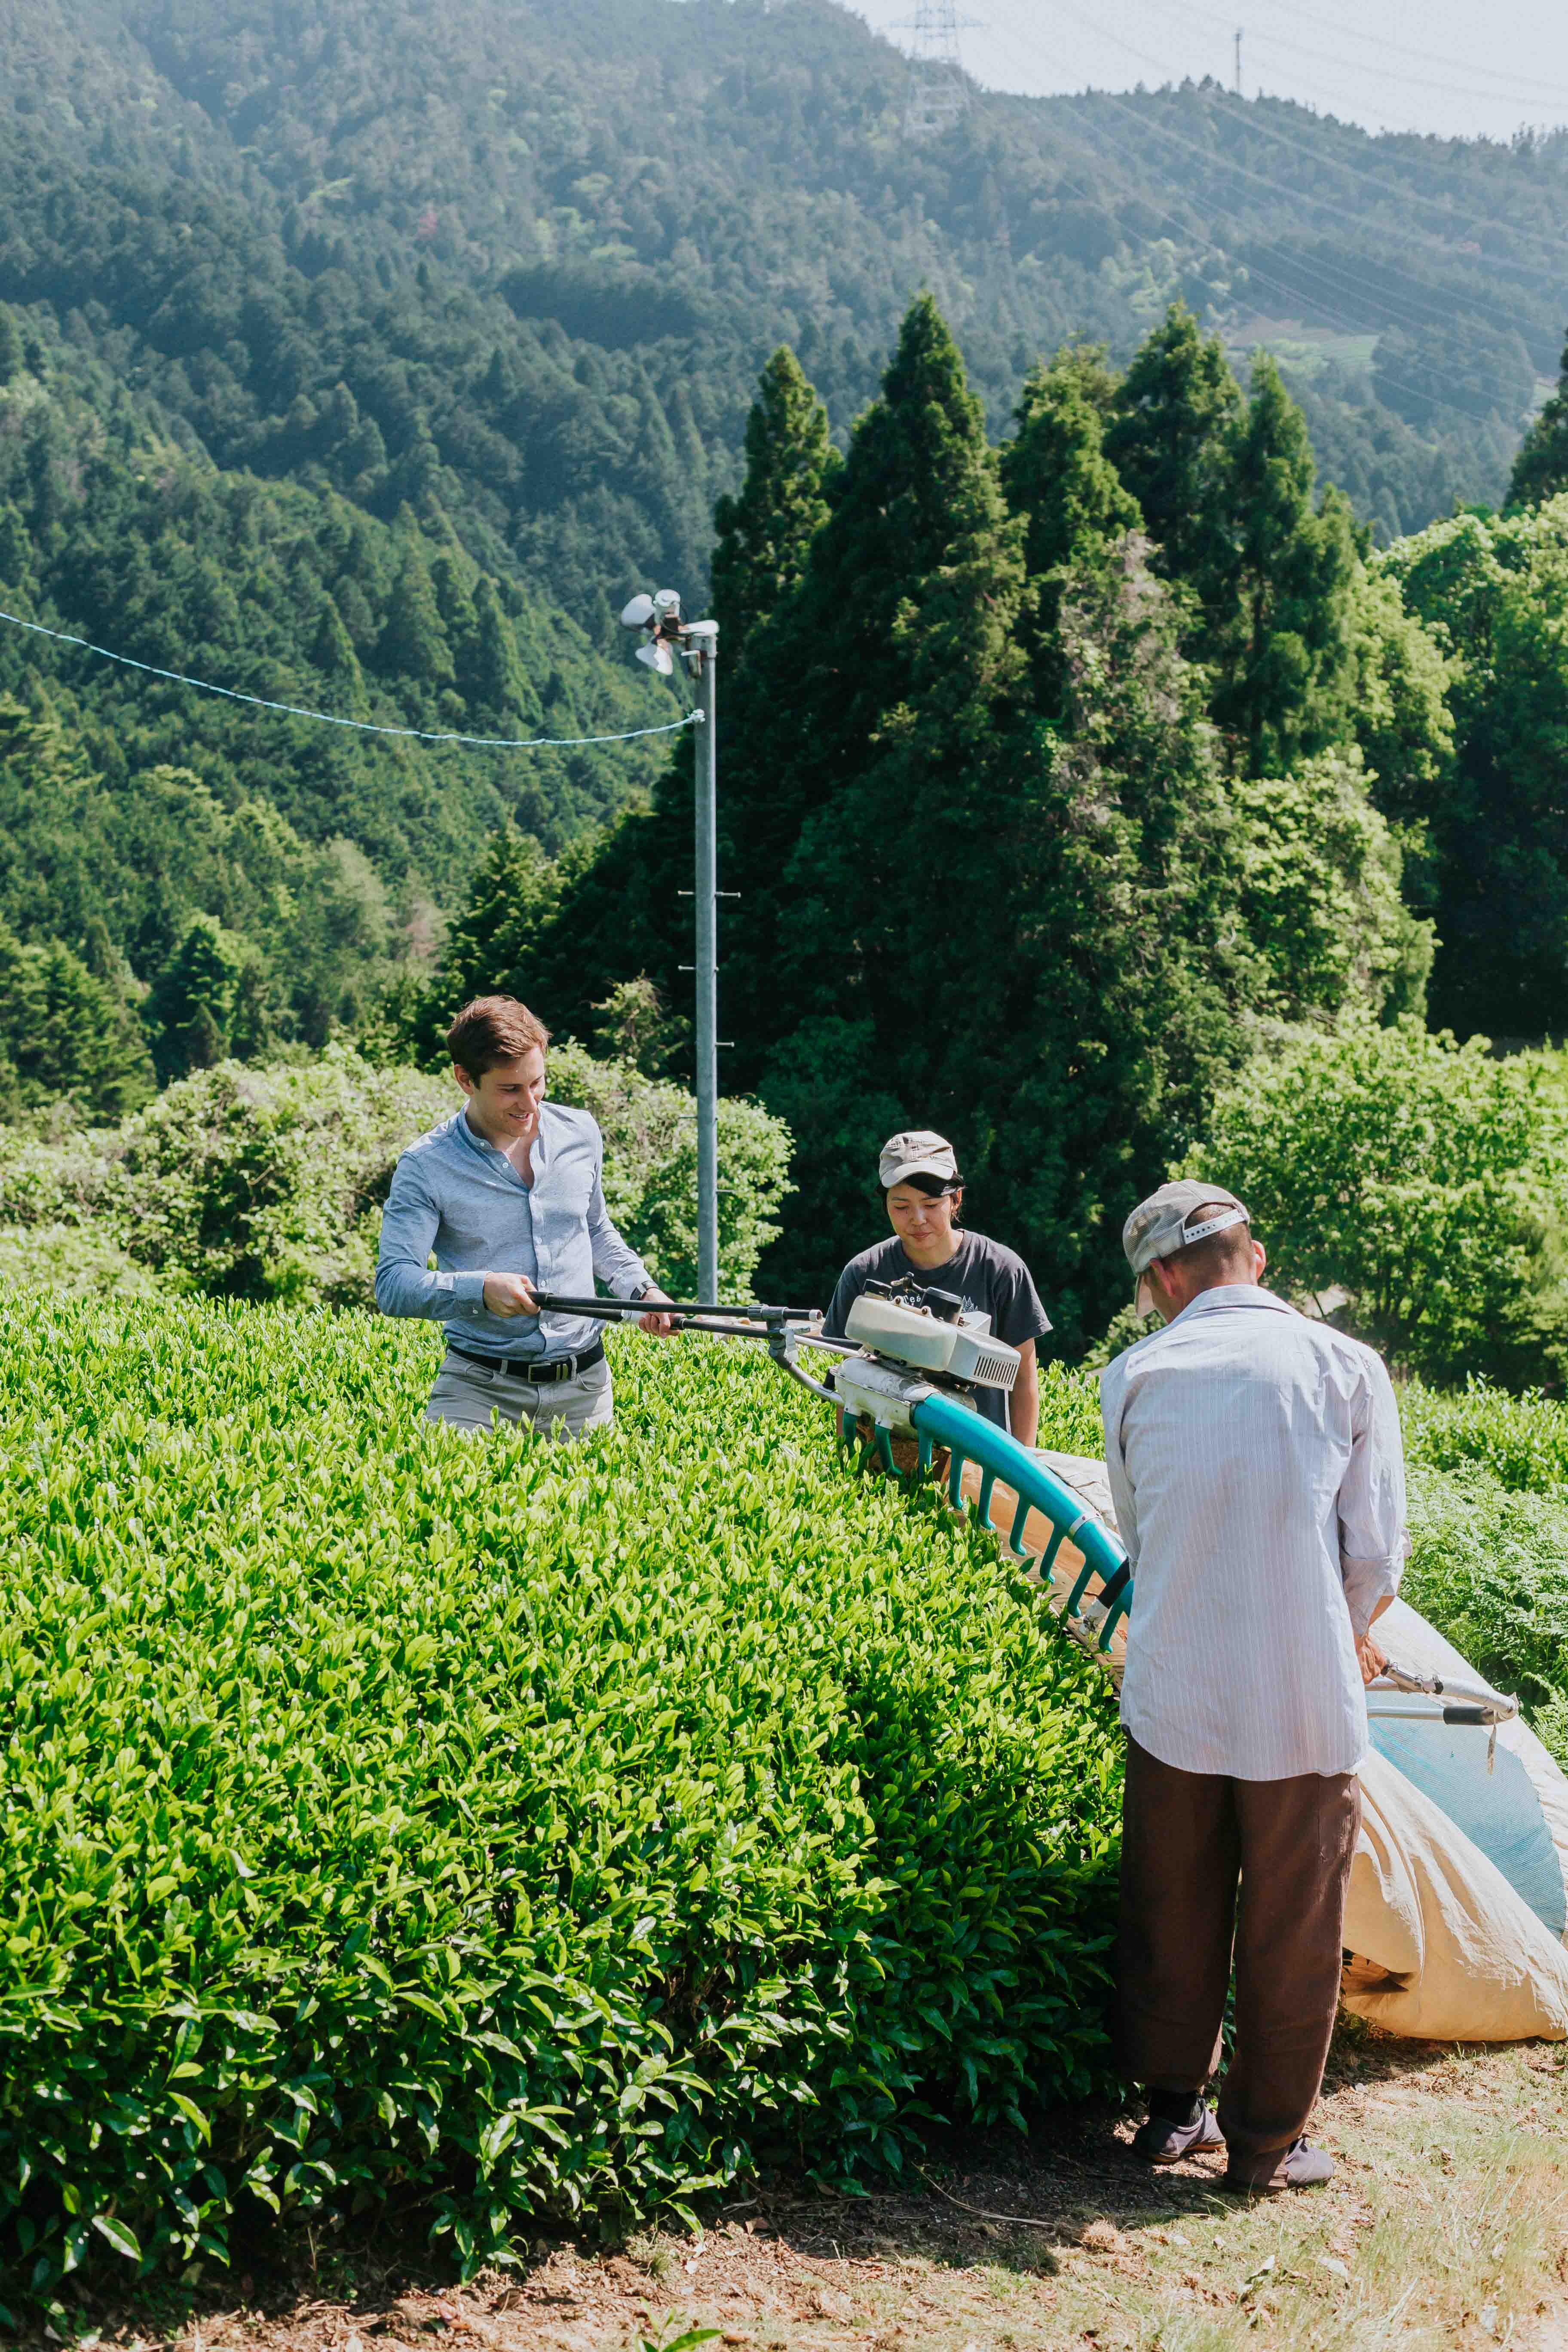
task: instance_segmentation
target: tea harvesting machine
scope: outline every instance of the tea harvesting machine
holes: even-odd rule
[[[1019,1351],[990,1332],[989,1320],[944,1288],[908,1281],[868,1284],[848,1310],[844,1339],[826,1337],[818,1310],[750,1303],[735,1306],[658,1302],[677,1328],[763,1343],[780,1370],[834,1410],[838,1447],[861,1471],[876,1464],[889,1475],[931,1475],[942,1453],[948,1499],[955,1511],[971,1513],[1018,1564],[1035,1570],[1054,1612],[1079,1646],[1099,1653],[1121,1679],[1112,1640],[1131,1614],[1135,1579],[1124,1547],[1099,1513],[1040,1457],[978,1410],[977,1391],[1011,1392],[1021,1367]],[[1392,1664],[1367,1695],[1369,1717],[1490,1728],[1517,1712],[1517,1704],[1479,1685],[1472,1689]],[[605,1322],[636,1321],[650,1311],[646,1302],[540,1294],[541,1309]],[[1057,1594],[1058,1559],[1065,1547],[1079,1564],[1064,1594]],[[830,1360],[819,1379],[799,1360],[803,1348]],[[999,1522],[997,1487],[1012,1496],[1012,1512]],[[1026,1542],[1032,1515],[1043,1523],[1043,1542]]]

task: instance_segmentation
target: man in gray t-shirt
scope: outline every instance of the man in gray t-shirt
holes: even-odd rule
[[[931,1130],[895,1135],[881,1150],[879,1171],[893,1235],[851,1258],[839,1277],[823,1326],[826,1336],[844,1338],[849,1308],[869,1282],[910,1281],[961,1296],[965,1308],[990,1316],[993,1334],[1018,1349],[1022,1360],[1014,1391],[977,1390],[974,1400],[982,1413],[1027,1446],[1035,1445],[1038,1424],[1038,1376],[1035,1343],[1052,1328],[1026,1265],[1016,1253],[984,1235],[965,1232],[955,1223],[963,1193],[952,1146]]]

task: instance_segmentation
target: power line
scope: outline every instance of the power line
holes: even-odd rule
[[[1323,155],[1304,141],[1293,139],[1275,126],[1249,115],[1245,127],[1319,163],[1367,183],[1390,199],[1403,193],[1380,175],[1332,154]],[[1413,231],[1388,229],[1387,233],[1408,242],[1416,242],[1447,257],[1453,257],[1453,247],[1441,239]],[[1493,318],[1522,331],[1527,323],[1516,314],[1494,309],[1479,297],[1466,296],[1475,309],[1488,311]],[[1540,270],[1521,262],[1511,265],[1551,284],[1563,284],[1565,272]],[[1500,229],[1509,235],[1533,237],[1533,232],[1488,219],[1475,225]],[[1299,198],[1323,209],[1331,209],[1324,200],[1300,192]],[[1210,103],[1207,94],[1200,89],[1194,93],[1206,109]],[[1549,245],[1551,240],[1542,236],[1541,243]]]
[[[1557,256],[1557,268],[1551,271],[1538,270],[1523,263],[1514,265],[1554,285],[1562,281],[1563,247],[1562,242],[1528,229],[1514,228],[1507,223],[1487,222],[1480,225],[1502,228],[1508,234],[1539,245]],[[1080,26],[1108,40],[1125,54],[1165,77],[1168,81],[1174,80],[1168,67],[1150,53],[1103,28],[1069,8],[1066,10]],[[1317,162],[1330,161],[1333,166],[1367,180],[1387,196],[1396,196],[1404,192],[1390,188],[1379,175],[1364,172],[1358,166],[1319,154],[1316,151],[1302,149]],[[1305,201],[1321,205],[1321,200],[1313,198],[1300,190],[1288,187],[1248,171],[1247,166],[1230,163],[1227,167],[1243,172],[1260,184],[1294,201]],[[1388,235],[1404,237],[1405,241],[1420,243],[1447,256],[1452,251],[1441,239],[1426,236],[1418,231],[1405,232],[1389,229]],[[1417,196],[1413,201],[1427,208],[1435,208],[1436,200]],[[1200,7],[1194,9],[1194,0],[1184,0],[1184,5],[1200,16],[1210,16],[1210,12]],[[1270,133],[1284,143],[1300,146],[1301,142],[1285,141],[1283,133]],[[1206,105],[1207,101],[1194,85],[1194,91]],[[1212,17],[1210,21],[1220,22],[1219,17]],[[1199,155],[1205,154],[1205,150],[1197,149]],[[1211,163],[1222,160],[1210,157]],[[1098,93],[1109,97],[1110,93]]]
[[[434,731],[374,723],[273,700],[166,669],[0,610],[0,622],[90,653],[132,669],[197,690],[262,709],[366,734],[444,744],[498,749],[577,748],[615,743],[679,731],[694,721],[692,712],[675,721],[621,732],[571,738],[511,739]]]
[[[1363,333],[1369,331],[1363,322],[1337,308],[1334,303],[1300,285],[1277,278],[1249,261],[1247,265],[1250,275],[1293,301],[1306,299],[1349,332]],[[1478,424],[1490,424],[1494,412],[1482,412],[1461,401],[1446,400],[1426,386],[1416,388],[1384,373],[1384,380],[1391,387]],[[1325,273],[1272,240],[1259,238],[1257,244],[1291,270],[1343,293]],[[1145,128],[1145,120],[1139,110],[1104,92],[1096,94],[1100,103],[1111,106]],[[1385,310],[1394,310],[1396,304],[1366,280],[1353,281],[1382,303]],[[1447,383],[1452,391],[1463,392],[1465,387],[1437,371],[1431,371],[1433,383]],[[1160,134],[1191,149],[1193,144],[1157,123],[1152,126]],[[1403,324],[1426,325],[1432,321],[1406,318]],[[1181,227],[1176,215],[1163,212],[1161,216]]]
[[[1314,25],[1339,38],[1348,38],[1397,56],[1413,58],[1426,64],[1451,68],[1459,73],[1479,74],[1493,79],[1508,80],[1511,79],[1501,69],[1451,58],[1388,39],[1385,36],[1345,24],[1342,20],[1320,16],[1293,6],[1291,13],[1295,22]],[[1557,85],[1542,84],[1531,86],[1540,94],[1568,95],[1568,90]],[[1484,91],[1462,91],[1462,95],[1487,96]],[[1506,97],[1515,94],[1510,89],[1502,93]]]
[[[1413,386],[1382,371],[1383,380],[1391,388],[1475,424],[1489,425],[1493,421],[1491,414],[1484,414],[1466,404],[1446,400],[1427,387]],[[1250,277],[1291,301],[1301,301],[1303,289],[1275,278],[1253,262],[1247,264]],[[1307,292],[1306,299],[1352,332],[1364,333],[1367,329],[1320,296]],[[1131,190],[1185,240],[1194,236],[1189,225],[1166,209],[1152,202],[1140,187]],[[1068,142],[1095,164],[1103,169],[1107,160],[1102,152],[1085,140],[1068,138]],[[1141,124],[1144,119],[1135,110],[1103,91],[1090,94],[1099,102],[1115,107]],[[1286,249],[1259,239],[1268,252],[1279,254],[1287,265],[1311,271]],[[1066,100],[1067,105],[1076,105],[1077,100]],[[1079,193],[1089,196],[1080,185]]]
[[[1363,295],[1389,316],[1391,323],[1412,329],[1451,325],[1457,303],[1452,296],[1444,302],[1440,288],[1423,296],[1420,283],[1385,263],[1378,264],[1402,281],[1402,290],[1390,290],[1350,264],[1319,251],[1309,257],[1295,248],[1259,236],[1256,242],[1292,269],[1341,295]],[[1157,121],[1153,126],[1158,133],[1202,155],[1205,152]],[[1522,337],[1529,323],[1508,314],[1491,314]],[[1144,120],[1139,110],[1103,92],[1100,100]],[[1362,322],[1340,313],[1341,322],[1357,331],[1370,331]],[[1223,156],[1211,159],[1220,170],[1245,170]],[[1308,289],[1290,289],[1327,309]],[[1331,210],[1323,200],[1308,197],[1304,201]]]
[[[1347,290],[1363,293],[1393,316],[1394,324],[1420,328],[1442,322],[1441,313],[1423,318],[1401,301],[1344,265],[1318,266],[1274,240],[1259,238],[1256,242],[1298,277],[1314,280],[1342,299]],[[1266,278],[1279,290],[1299,300],[1304,298],[1351,332],[1369,332],[1363,320],[1351,316],[1307,288]],[[1491,415],[1469,407],[1466,402],[1443,402],[1428,390],[1400,384],[1393,377],[1384,378],[1394,388],[1405,390],[1425,401],[1433,401],[1479,423],[1489,423]],[[1150,127],[1142,112],[1107,93],[1100,93],[1100,102],[1113,107],[1144,127]],[[1158,134],[1201,156],[1205,151],[1156,121],[1152,126]],[[1432,381],[1462,394],[1467,388],[1438,370],[1430,370]],[[1222,168],[1245,172],[1245,167],[1223,163]],[[1338,270],[1339,285],[1330,270]],[[1261,175],[1247,173],[1246,176],[1256,179]]]
[[[1402,67],[1383,67],[1354,60],[1354,70],[1359,74],[1472,100],[1483,100],[1491,104],[1533,103],[1547,96],[1566,97],[1568,92],[1551,85],[1531,85],[1527,92],[1518,86],[1492,90],[1479,89],[1414,74]],[[1295,12],[1295,22],[1321,25],[1338,39],[1349,37],[1394,50],[1402,56],[1417,57],[1426,64],[1451,64],[1458,72],[1491,71],[1495,79],[1506,79],[1494,69],[1468,66],[1384,42],[1381,37],[1352,33],[1348,27]],[[1249,30],[1256,40],[1301,55],[1318,65],[1331,64],[1319,50],[1254,22]],[[1187,13],[1218,26],[1230,23],[1230,18],[1196,4],[1196,0],[1178,0]],[[1105,32],[1104,37],[1124,46],[1117,37]]]
[[[1302,192],[1289,188],[1229,160],[1215,154],[1107,91],[1089,94],[1095,101],[1123,113],[1144,129],[1152,128],[1159,135],[1193,152],[1211,167],[1236,172],[1293,201],[1303,201]],[[1393,313],[1394,324],[1420,327],[1445,322],[1449,313],[1436,312],[1425,318],[1406,310],[1400,320],[1401,300],[1343,266],[1337,266],[1341,280],[1349,280],[1349,289],[1372,299],[1385,313]],[[1349,316],[1321,294],[1276,278],[1249,261],[1251,274],[1294,302],[1305,299],[1352,332],[1368,332],[1364,320]],[[1343,298],[1347,289],[1322,268],[1273,240],[1258,237],[1255,242],[1299,278],[1312,279]],[[1409,385],[1384,372],[1384,380],[1390,387],[1481,425],[1491,422],[1491,414],[1479,412],[1462,398],[1449,402],[1427,388]],[[1462,394],[1468,388],[1437,371],[1431,371],[1432,381]],[[1193,234],[1177,216],[1156,206],[1162,216],[1187,236]],[[1121,42],[1134,57],[1144,54]],[[1096,157],[1095,149],[1084,145],[1083,152]],[[1064,100],[1066,106],[1077,108],[1078,100]],[[1323,201],[1308,197],[1305,201],[1319,205]]]

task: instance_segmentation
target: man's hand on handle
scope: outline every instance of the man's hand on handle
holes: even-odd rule
[[[1387,1658],[1370,1632],[1356,1643],[1356,1652],[1364,1685],[1370,1685],[1385,1670],[1388,1663]]]
[[[527,1317],[536,1316],[540,1311],[533,1289],[521,1275],[505,1272],[488,1274],[485,1278],[482,1294],[484,1307],[489,1313],[500,1318]]]
[[[1369,1685],[1387,1668],[1388,1659],[1374,1637],[1371,1628],[1392,1604],[1393,1594],[1386,1594],[1380,1598],[1373,1612],[1367,1633],[1356,1640],[1356,1652],[1364,1684]]]
[[[668,1313],[660,1313],[655,1306],[638,1318],[638,1328],[646,1333],[662,1338],[670,1336],[675,1327]],[[668,1296],[656,1286],[650,1286],[641,1294],[641,1301],[668,1303]]]
[[[484,1307],[489,1313],[503,1318],[537,1316],[541,1311],[535,1290],[526,1278],[518,1274],[502,1272],[486,1275],[482,1295]],[[675,1328],[668,1313],[660,1311],[659,1304],[652,1304],[638,1318],[638,1326],[645,1333],[668,1338]],[[641,1300],[668,1305],[668,1295],[652,1286],[641,1294]]]

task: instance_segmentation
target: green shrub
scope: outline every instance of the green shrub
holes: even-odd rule
[[[27,1127],[0,1127],[0,1225],[14,1227],[79,1223],[100,1213],[110,1181],[112,1163],[120,1147],[117,1130],[68,1129],[65,1141],[48,1140]]]
[[[408,1071],[380,1071],[342,1047],[329,1047],[317,1061],[259,1069],[227,1061],[172,1085],[124,1127],[108,1211],[118,1235],[132,1255],[174,1283],[217,1296],[351,1301],[368,1297],[374,1262],[374,1217],[401,1150],[452,1111],[458,1098],[451,1084]]]
[[[17,1289],[107,1297],[148,1297],[157,1287],[146,1269],[134,1262],[107,1236],[79,1224],[67,1223],[0,1228],[0,1292]]]
[[[1401,1412],[1408,1458],[1444,1470],[1472,1464],[1484,1468],[1506,1488],[1562,1496],[1568,1486],[1568,1407],[1534,1391],[1513,1396],[1476,1380],[1458,1391],[1437,1391],[1412,1380],[1401,1393]]]
[[[590,1110],[605,1136],[605,1193],[609,1213],[672,1297],[698,1296],[695,1097],[674,1083],[648,1078],[631,1062],[596,1060],[576,1045],[553,1045],[549,1057],[549,1089],[556,1099]],[[719,1249],[721,1293],[748,1297],[761,1253],[780,1231],[775,1213],[792,1188],[786,1179],[792,1142],[787,1127],[748,1098],[721,1097],[719,1106]]]
[[[185,1300],[106,1305],[0,1301],[0,1535],[7,1562],[0,1621],[7,1790],[0,1842],[11,1928],[0,1958],[0,2239],[9,2276],[47,2304],[76,2264],[223,2256],[231,2225],[253,2217],[424,2204],[468,2268],[502,2259],[523,2217],[677,2210],[769,2149],[794,2147],[835,2173],[898,2166],[935,2116],[1016,2122],[1026,2103],[1094,2089],[1108,2069],[1104,2011],[1120,1746],[1110,1692],[984,1539],[938,1505],[839,1469],[823,1413],[757,1357],[702,1340],[616,1345],[619,1426],[571,1452],[510,1431],[476,1444],[418,1419],[438,1342],[420,1327]]]
[[[1496,1686],[1520,1696],[1531,1726],[1568,1769],[1568,1496],[1511,1492],[1477,1468],[1450,1475],[1418,1467],[1412,1476],[1411,1554],[1401,1591]]]
[[[1349,1326],[1409,1369],[1440,1381],[1484,1372],[1521,1384],[1568,1367],[1568,1285],[1564,1285],[1561,1205],[1568,1185],[1568,1133],[1561,1071],[1554,1057],[1532,1053],[1492,1060],[1485,1039],[1430,1035],[1411,1021],[1385,1030],[1359,1020],[1331,1034],[1287,1031],[1247,1064],[1215,1100],[1205,1139],[1182,1169],[1235,1190],[1247,1203],[1271,1261],[1270,1281],[1286,1294],[1345,1292]]]
[[[59,1150],[0,1129],[0,1218],[14,1223],[94,1215],[112,1240],[169,1286],[226,1297],[350,1306],[372,1304],[381,1208],[398,1154],[459,1105],[450,1079],[373,1064],[338,1045],[313,1060],[258,1068],[229,1060],[175,1083],[118,1130]],[[633,1066],[596,1061],[570,1043],[551,1053],[550,1086],[557,1098],[592,1110],[605,1133],[605,1202],[629,1240],[673,1296],[696,1286],[696,1145],[694,1100],[676,1085],[646,1079]],[[720,1243],[723,1281],[746,1296],[761,1253],[778,1230],[774,1214],[787,1189],[788,1130],[752,1102],[732,1098],[720,1104]]]

